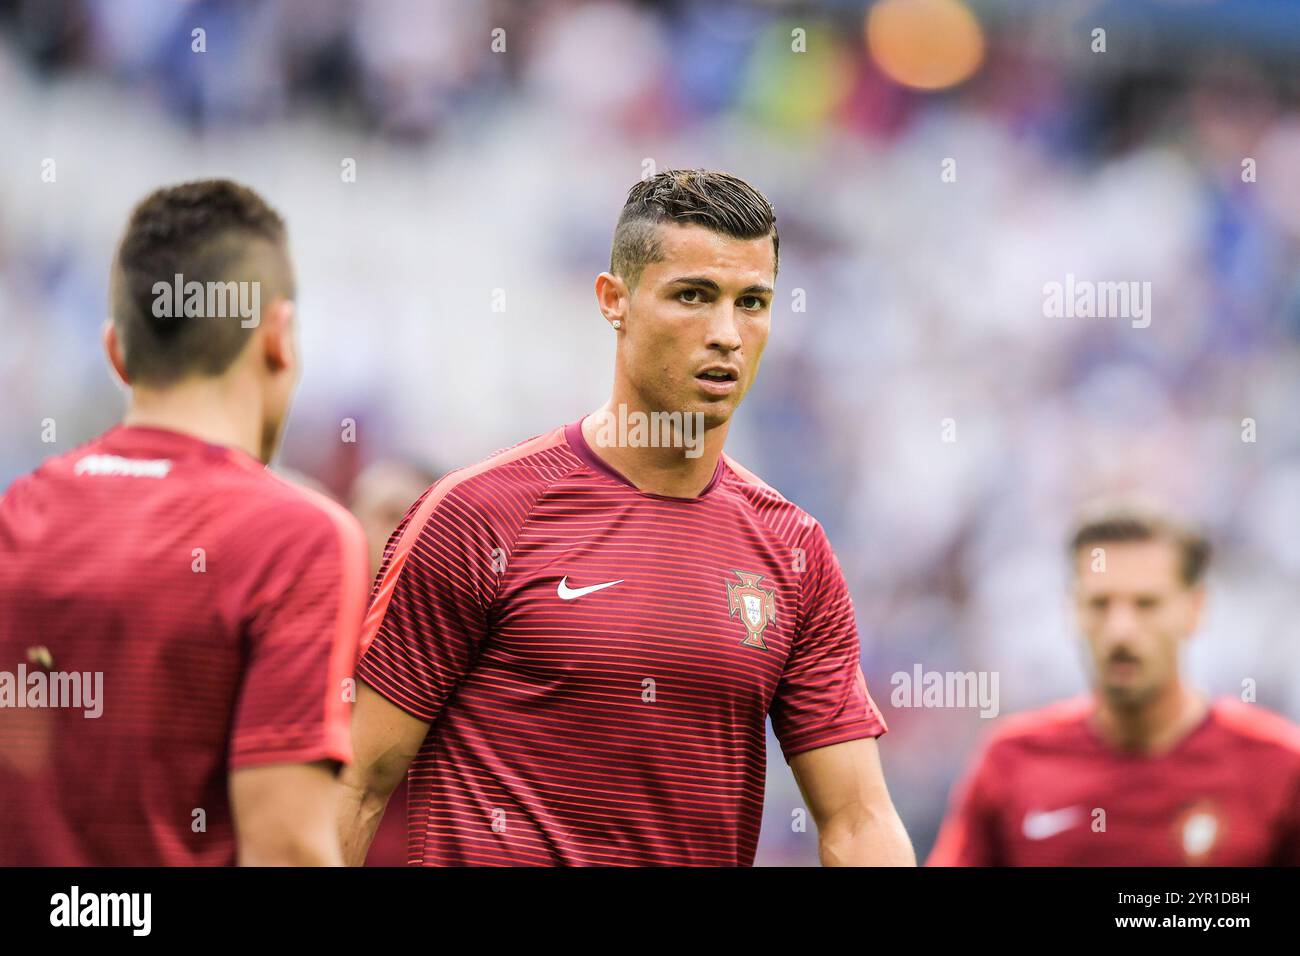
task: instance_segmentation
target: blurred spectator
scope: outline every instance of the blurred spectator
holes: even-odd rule
[[[366,535],[372,576],[378,573],[386,544],[408,509],[438,478],[435,473],[416,464],[394,459],[381,459],[368,465],[355,480],[351,492],[349,508],[361,523]]]

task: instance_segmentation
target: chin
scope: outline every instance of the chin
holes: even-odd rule
[[[730,419],[734,413],[734,408],[728,408],[724,410],[716,410],[702,409],[701,412],[703,416],[704,427],[706,431],[725,425]]]
[[[1122,709],[1133,709],[1143,706],[1153,695],[1153,688],[1143,686],[1122,684],[1103,685],[1102,690],[1108,701],[1112,706]]]
[[[688,413],[702,415],[707,430],[726,424],[738,409],[740,402],[739,398],[732,397],[713,400],[703,399],[697,399],[693,402],[685,403]]]

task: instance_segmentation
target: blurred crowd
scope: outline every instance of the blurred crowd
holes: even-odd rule
[[[262,190],[287,217],[298,268],[306,369],[281,464],[358,508],[377,547],[428,478],[594,409],[608,394],[613,346],[592,295],[627,188],[645,173],[674,166],[725,168],[750,180],[774,201],[781,233],[781,274],[764,372],[733,427],[728,451],[824,522],[856,599],[867,679],[892,728],[882,745],[891,790],[921,854],[929,850],[952,781],[989,725],[975,710],[898,708],[889,703],[894,672],[997,670],[1003,714],[1083,690],[1086,678],[1067,603],[1063,535],[1074,508],[1097,493],[1143,492],[1206,524],[1217,546],[1207,623],[1189,655],[1193,676],[1215,694],[1238,694],[1252,680],[1260,703],[1300,719],[1300,98],[1284,57],[1221,25],[1177,33],[1138,15],[1154,3],[972,6],[985,32],[980,69],[955,88],[921,93],[894,82],[870,56],[861,3],[598,2],[0,0],[0,485],[112,424],[122,405],[99,352],[109,258],[131,204],[160,183],[227,174]],[[1043,286],[1067,279],[1151,282],[1151,322],[1047,316]],[[801,798],[774,746],[759,863],[814,863],[815,836],[790,827]],[[1259,4],[1198,4],[1202,22],[1219,7],[1226,22]],[[1090,31],[1102,18],[1109,51],[1092,52]]]

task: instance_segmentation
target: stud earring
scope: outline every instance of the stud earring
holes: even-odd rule
[[[616,330],[621,329],[623,321],[616,319],[611,322],[612,327]]]

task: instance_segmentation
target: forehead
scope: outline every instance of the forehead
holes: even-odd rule
[[[1144,541],[1099,542],[1081,548],[1076,557],[1077,581],[1080,588],[1090,592],[1121,590],[1160,589],[1181,585],[1179,548],[1174,542],[1161,538]],[[1096,549],[1103,549],[1105,557],[1105,572],[1092,571]]]
[[[657,281],[671,281],[680,276],[708,276],[723,285],[723,280],[744,285],[756,283],[771,284],[774,278],[775,258],[772,237],[768,235],[752,239],[741,239],[725,235],[696,224],[665,223],[658,226],[656,234],[661,249],[661,260],[646,265],[642,277]]]

